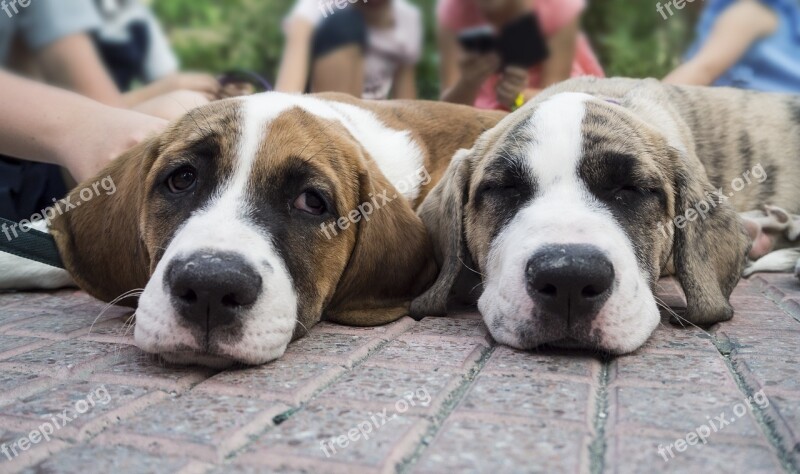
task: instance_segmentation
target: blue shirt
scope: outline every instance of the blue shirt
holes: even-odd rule
[[[796,0],[760,0],[762,4],[768,7],[778,16],[779,24],[774,33],[755,42],[740,60],[733,66],[722,74],[712,85],[725,86],[771,92],[800,93],[800,3]],[[708,3],[700,18],[697,29],[697,39],[687,54],[687,58],[693,57],[707,40],[715,23],[726,9],[738,0],[706,0]]]

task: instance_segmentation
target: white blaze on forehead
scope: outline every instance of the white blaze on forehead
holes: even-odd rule
[[[532,143],[528,162],[531,167],[540,189],[544,191],[550,187],[559,184],[566,185],[565,180],[573,182],[577,180],[577,167],[582,154],[581,150],[583,142],[582,124],[586,109],[585,104],[592,96],[579,93],[564,93],[553,96],[540,105],[529,120],[537,140]]]
[[[374,113],[349,104],[323,100],[309,96],[269,92],[244,98],[242,116],[243,132],[238,152],[238,163],[230,189],[235,192],[237,202],[243,202],[242,196],[260,146],[266,138],[269,123],[273,121],[283,113],[293,108],[299,108],[322,119],[338,121],[364,148],[390,182],[401,190],[406,198],[415,199],[419,194],[420,184],[425,174],[419,172],[423,164],[423,152],[412,138],[410,132],[396,130],[386,127]]]
[[[549,244],[588,244],[599,248],[612,262],[616,276],[614,291],[595,319],[592,327],[602,335],[602,347],[613,352],[627,352],[641,346],[660,320],[655,301],[648,289],[647,276],[639,267],[631,242],[608,208],[594,198],[579,175],[584,137],[582,132],[587,102],[593,98],[585,94],[567,93],[556,95],[537,106],[528,120],[530,141],[521,154],[537,184],[536,196],[517,210],[516,215],[492,242],[485,266],[485,289],[479,301],[479,308],[494,338],[500,342],[520,348],[527,344],[518,328],[529,324],[537,309],[526,288],[526,263],[540,249]]]

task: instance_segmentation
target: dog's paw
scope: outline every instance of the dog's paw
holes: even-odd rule
[[[749,261],[743,272],[743,277],[748,277],[755,273],[766,272],[790,272],[794,271],[797,275],[798,267],[798,259],[800,259],[800,248],[792,248],[774,251],[755,261]]]

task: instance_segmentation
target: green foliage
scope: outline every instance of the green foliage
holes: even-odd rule
[[[692,39],[694,22],[697,14],[697,7],[703,6],[701,2],[686,5],[691,7],[683,10],[673,10],[675,15],[665,20],[656,10],[656,0],[593,0],[584,16],[583,25],[608,76],[645,77],[663,77],[680,63],[682,56]]]
[[[233,69],[246,69],[256,71],[271,79],[275,77],[282,49],[283,37],[280,22],[291,6],[291,2],[286,0],[155,0],[152,6],[165,26],[185,69],[206,71],[218,73]]]
[[[152,5],[167,29],[185,69],[209,71],[215,73],[233,69],[247,69],[256,71],[273,81],[276,75],[284,41],[281,26],[282,19],[292,6],[294,0],[153,0]],[[592,0],[583,21],[584,26],[607,74],[635,77],[662,77],[679,63],[682,55],[691,39],[696,12],[685,8],[666,21],[655,11],[655,0]],[[424,98],[437,98],[439,93],[438,74],[438,55],[435,44],[435,0],[411,0],[422,9],[425,16],[425,48],[418,72],[419,95]],[[688,5],[700,6],[701,2]]]

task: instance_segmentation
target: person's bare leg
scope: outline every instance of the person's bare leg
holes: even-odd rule
[[[338,49],[329,53],[322,57],[315,60],[312,66],[312,75],[311,88],[312,92],[343,92],[358,97],[362,96],[364,81],[364,61],[362,47],[356,44],[352,44]]]

